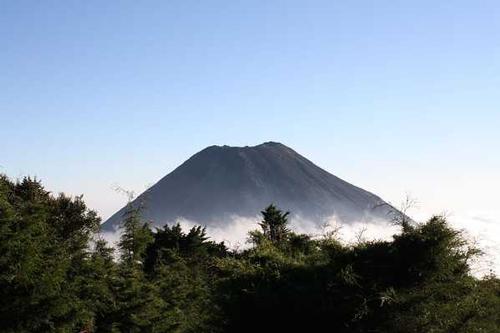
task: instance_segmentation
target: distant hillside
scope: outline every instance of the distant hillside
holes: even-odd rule
[[[138,197],[133,204],[144,203],[143,217],[161,225],[180,218],[184,218],[208,225],[217,225],[226,223],[233,216],[255,217],[267,204],[274,203],[284,210],[288,210],[304,219],[319,223],[325,218],[334,215],[346,223],[368,218],[378,218],[387,219],[387,214],[390,208],[380,197],[353,185],[327,172],[285,145],[273,142],[268,142],[257,146],[247,147],[211,146],[197,153]],[[104,223],[104,229],[110,230],[119,223],[124,211],[123,207]]]

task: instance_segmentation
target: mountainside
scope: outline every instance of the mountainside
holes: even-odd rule
[[[251,147],[211,146],[194,155],[180,166],[138,197],[132,204],[136,205],[142,202],[144,206],[143,217],[159,225],[175,221],[179,217],[207,225],[217,225],[225,223],[235,216],[249,217],[255,216],[267,205],[274,203],[282,209],[291,211],[292,215],[321,224],[323,219],[334,215],[342,221],[348,223],[362,219],[378,218],[387,219],[387,212],[392,208],[376,195],[350,184],[320,168],[293,150],[282,144],[273,142],[268,142],[263,144]],[[123,207],[103,224],[104,230],[110,230],[117,226],[124,212]]]

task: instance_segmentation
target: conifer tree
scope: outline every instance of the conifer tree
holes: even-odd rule
[[[288,228],[288,220],[289,212],[284,213],[272,204],[267,207],[261,213],[263,217],[262,221],[259,225],[261,226],[264,235],[267,239],[276,244],[279,244],[285,241],[290,231]]]
[[[100,221],[94,213],[88,210],[80,198],[72,199],[62,195],[56,198],[50,195],[36,179],[27,178],[15,183],[1,175],[0,183],[0,326],[4,332],[42,332],[55,330],[62,331],[74,331],[79,330],[92,320],[93,313],[89,308],[81,289],[84,269],[89,253],[86,246],[91,235]]]
[[[141,206],[134,207],[130,202],[124,215],[122,225],[122,234],[118,245],[121,255],[120,259],[123,265],[137,267],[141,267],[143,263],[148,245],[153,241],[153,237],[152,232],[148,224],[141,221],[140,213],[142,209]]]
[[[146,278],[144,271],[144,262],[146,253],[146,249],[153,239],[153,236],[148,224],[142,221],[140,217],[141,207],[133,207],[130,203],[122,221],[122,235],[118,246],[121,255],[118,270],[118,278],[114,290],[117,303],[117,309],[115,315],[116,321],[115,325],[121,332],[153,332],[155,326],[160,318],[164,304],[160,297],[156,286]]]
[[[100,219],[87,208],[81,197],[52,196],[37,179],[26,178],[15,182],[0,174],[0,331],[8,333],[41,332],[159,332],[223,332],[274,331],[299,332],[329,330],[339,332],[497,332],[500,325],[500,280],[492,275],[480,280],[469,273],[471,260],[481,252],[471,247],[460,231],[454,230],[442,216],[435,217],[422,224],[406,223],[392,240],[361,242],[347,245],[331,237],[321,238],[291,232],[288,228],[288,214],[271,205],[262,212],[261,230],[250,233],[254,246],[242,251],[228,251],[224,244],[211,241],[202,227],[197,226],[185,233],[180,225],[166,226],[154,232],[140,219],[141,207],[130,205],[123,219],[123,233],[117,249],[120,255],[115,259],[114,252],[96,233]]]

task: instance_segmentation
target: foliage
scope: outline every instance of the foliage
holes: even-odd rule
[[[263,220],[259,225],[261,226],[263,234],[267,239],[273,243],[278,244],[284,242],[286,238],[289,233],[288,224],[288,218],[289,212],[284,213],[278,209],[275,205],[271,204],[263,211],[261,213],[263,216]]]
[[[90,299],[81,296],[81,280],[86,275],[91,253],[88,248],[92,233],[96,231],[100,222],[95,213],[88,210],[80,197],[72,199],[62,195],[55,197],[51,196],[36,179],[26,178],[18,182],[13,182],[5,177],[0,177],[0,325],[3,332],[27,332],[72,331],[88,325],[92,326],[95,310],[89,303]]]
[[[338,332],[498,332],[500,325],[500,281],[494,275],[478,279],[470,274],[469,264],[480,252],[466,242],[460,232],[450,227],[445,218],[437,216],[422,224],[405,223],[391,241],[375,241],[346,245],[333,235],[317,238],[292,232],[288,225],[288,215],[272,204],[262,212],[261,229],[250,232],[251,247],[243,251],[229,251],[224,244],[211,241],[201,226],[185,231],[177,224],[154,230],[140,218],[141,207],[130,206],[123,218],[121,238],[116,252],[98,235],[99,217],[86,207],[81,197],[72,198],[47,192],[38,180],[27,178],[14,182],[0,175],[0,326],[2,332],[223,332],[274,331],[303,332],[328,330]]]

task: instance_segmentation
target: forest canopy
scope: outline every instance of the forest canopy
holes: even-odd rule
[[[0,327],[2,332],[309,332],[326,329],[336,332],[500,332],[500,280],[493,275],[477,278],[470,274],[470,263],[481,252],[466,241],[461,232],[452,228],[443,216],[434,216],[424,223],[405,223],[391,241],[361,241],[355,244],[344,244],[333,233],[318,237],[293,232],[289,226],[289,215],[272,204],[263,210],[259,229],[249,233],[250,247],[237,251],[211,240],[202,225],[184,231],[178,224],[155,228],[141,219],[139,208],[130,207],[123,216],[121,238],[115,250],[99,236],[100,218],[88,208],[82,198],[50,194],[38,180],[30,178],[15,181],[0,175]]]

